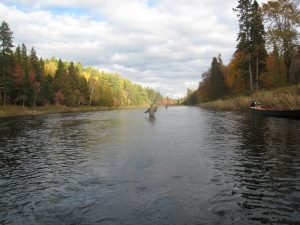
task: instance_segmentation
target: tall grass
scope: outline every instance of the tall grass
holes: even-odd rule
[[[209,108],[219,110],[248,110],[251,101],[254,100],[258,102],[262,106],[266,106],[275,108],[281,110],[285,110],[300,109],[300,84],[292,86],[282,87],[277,89],[261,91],[256,92],[250,96],[239,96],[221,100],[217,100],[212,102],[202,103],[199,105],[205,108]]]
[[[40,107],[24,107],[18,106],[9,105],[5,106],[0,106],[0,117],[9,117],[18,116],[33,115],[37,115],[53,113],[77,112],[94,111],[96,111],[110,109],[109,107],[100,106],[90,107],[86,106],[74,107],[70,107],[59,105],[57,106],[51,105]]]
[[[54,113],[62,113],[79,112],[100,111],[104,110],[121,109],[143,108],[147,107],[145,106],[122,106],[118,107],[98,106],[90,106],[92,107],[86,106],[71,107],[60,105],[50,105],[38,107],[25,107],[13,105],[1,106],[0,104],[0,118],[4,117],[25,116],[38,115]]]

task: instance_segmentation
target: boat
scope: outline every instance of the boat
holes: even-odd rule
[[[255,107],[250,107],[250,111],[252,114],[265,116],[276,117],[294,118],[296,118],[300,119],[300,110],[278,110],[273,108]]]

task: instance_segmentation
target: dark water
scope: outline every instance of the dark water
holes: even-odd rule
[[[39,224],[47,225],[62,224],[72,225],[115,224],[137,225],[150,224],[290,224],[300,224],[300,121],[276,118],[264,118],[235,113],[206,111],[196,107],[171,107],[167,109],[159,108],[155,120],[148,120],[142,109],[132,110],[122,110],[75,114],[55,114],[46,116],[0,119],[0,224],[32,225]]]

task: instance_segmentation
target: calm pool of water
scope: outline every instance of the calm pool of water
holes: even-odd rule
[[[144,109],[124,110],[71,114],[55,114],[43,116],[0,119],[0,224],[41,224],[45,225],[62,224],[74,225],[107,224],[141,225],[168,224],[300,224],[300,121],[287,119],[258,117],[243,113],[207,111],[197,107],[169,107],[168,109],[160,108],[152,121],[143,113]]]

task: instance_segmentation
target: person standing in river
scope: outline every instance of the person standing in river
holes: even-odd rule
[[[156,106],[154,107],[152,103],[149,108],[145,111],[145,113],[149,113],[149,117],[155,117],[155,112],[157,111],[157,107]]]

